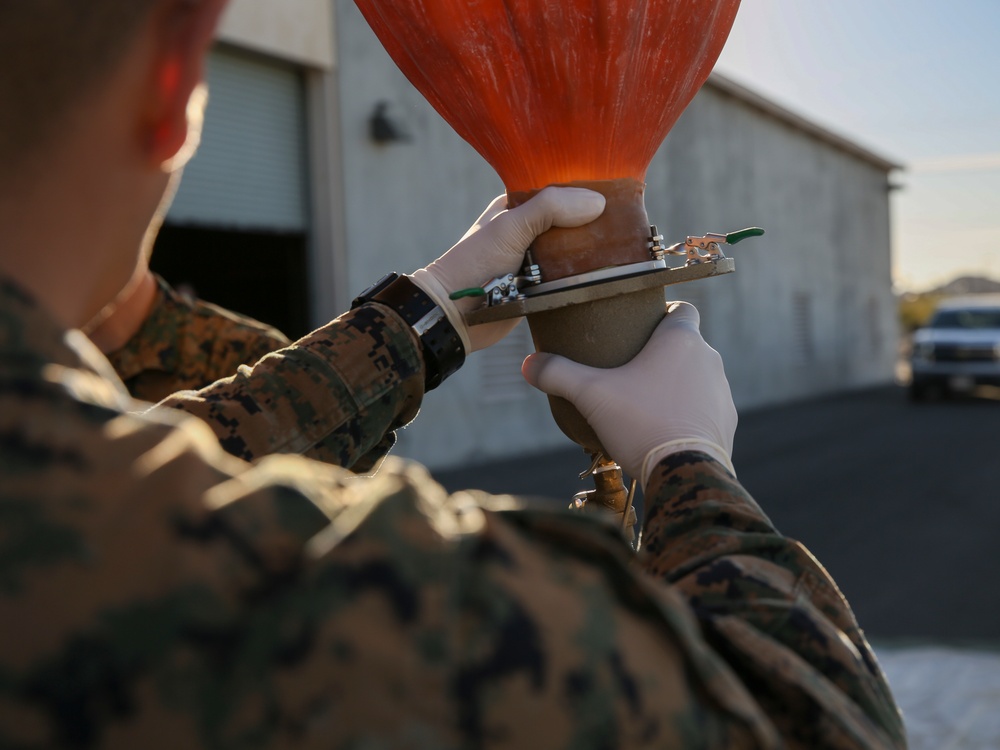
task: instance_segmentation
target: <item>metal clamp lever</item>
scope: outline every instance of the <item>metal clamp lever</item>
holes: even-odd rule
[[[708,262],[714,262],[727,258],[720,245],[726,244],[734,245],[741,241],[750,237],[760,236],[764,234],[764,230],[758,227],[752,227],[726,234],[714,233],[708,233],[703,236],[690,236],[682,243],[678,243],[666,248],[662,247],[662,235],[658,235],[656,227],[652,225],[651,230],[652,234],[650,247],[651,253],[654,257],[661,258],[665,255],[686,256],[686,265],[690,266]]]
[[[538,265],[531,265],[525,267],[522,275],[509,274],[494,278],[482,287],[475,287],[459,290],[450,294],[449,299],[456,300],[468,297],[475,297],[486,296],[487,307],[519,299],[523,299],[524,295],[520,293],[520,288],[541,283],[541,273]]]

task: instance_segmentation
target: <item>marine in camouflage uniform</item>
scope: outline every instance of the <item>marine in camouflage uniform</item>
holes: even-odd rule
[[[180,293],[158,275],[154,275],[157,283],[156,298],[143,324],[122,348],[106,355],[133,397],[142,401],[156,402],[180,390],[197,389],[234,374],[239,366],[254,363],[265,355],[290,343],[287,337],[275,328],[217,306]]]
[[[160,407],[139,416],[104,359],[81,333],[62,329],[14,283],[0,284],[0,747],[204,748],[359,748],[904,747],[903,726],[884,677],[843,596],[821,566],[799,543],[782,536],[724,466],[701,452],[676,453],[658,463],[647,485],[643,553],[634,557],[616,533],[586,516],[519,508],[515,500],[462,491],[450,496],[419,467],[391,460],[373,479],[295,456],[269,456],[251,466],[220,449],[217,432],[233,453],[254,457],[275,451],[304,452],[323,444],[349,468],[388,432],[413,418],[423,394],[423,366],[416,340],[401,319],[377,303],[367,303],[231,379],[173,401],[215,425]]]

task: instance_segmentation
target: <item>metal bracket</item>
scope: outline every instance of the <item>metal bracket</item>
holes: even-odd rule
[[[507,275],[495,278],[489,282],[482,288],[486,298],[486,303],[491,306],[496,304],[500,304],[507,300],[513,300],[518,298],[519,294],[517,279],[512,273]]]
[[[725,234],[715,233],[708,233],[702,236],[690,236],[682,243],[678,243],[666,248],[661,246],[662,236],[657,235],[656,225],[652,225],[651,230],[652,237],[650,246],[653,257],[661,258],[665,255],[680,256],[686,256],[686,266],[696,265],[708,262],[716,262],[727,258],[720,245],[726,244],[734,245],[746,238],[764,234],[764,230],[753,227]]]
[[[659,233],[656,225],[651,225],[650,229],[651,235],[648,246],[650,251],[650,255],[653,260],[663,260],[668,251],[663,245],[664,236]]]
[[[665,251],[668,255],[685,256],[687,266],[708,262],[713,262],[727,258],[721,248],[719,239],[721,235],[710,234],[700,237],[688,237],[684,243],[678,243],[669,247]],[[721,244],[725,244],[723,239]]]
[[[686,241],[669,247],[662,246],[663,237],[653,224],[649,241],[651,260],[627,265],[607,268],[543,283],[539,267],[532,263],[524,268],[521,275],[498,277],[481,288],[464,289],[451,294],[452,299],[475,296],[486,297],[487,304],[464,315],[468,325],[479,325],[629,293],[734,272],[734,261],[722,252],[721,244],[734,244],[748,237],[762,235],[765,231],[754,227],[723,235],[712,233],[699,237],[688,237]],[[682,255],[688,259],[683,266],[669,267],[665,255]]]
[[[735,261],[731,257],[717,262],[673,268],[664,268],[632,276],[615,278],[583,286],[577,286],[534,296],[525,296],[491,307],[486,305],[465,314],[466,324],[473,326],[519,317],[573,305],[617,296],[655,287],[662,287],[703,278],[730,273],[735,270]]]
[[[454,292],[450,295],[450,299],[455,300],[466,297],[481,296],[485,297],[487,307],[503,304],[515,300],[524,298],[523,289],[540,284],[541,280],[541,273],[540,268],[536,263],[524,267],[521,275],[508,274],[494,278],[482,287],[465,289]]]

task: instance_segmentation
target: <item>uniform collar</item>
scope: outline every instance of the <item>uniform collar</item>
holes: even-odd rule
[[[122,348],[107,356],[122,379],[127,380],[147,371],[159,371],[172,374],[177,372],[180,362],[180,351],[181,328],[188,315],[178,313],[179,309],[189,307],[181,296],[160,276],[156,275],[158,286],[156,297],[144,323]]]

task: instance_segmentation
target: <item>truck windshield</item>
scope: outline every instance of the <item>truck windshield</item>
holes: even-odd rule
[[[938,311],[933,317],[930,324],[932,328],[963,329],[1000,329],[1000,309],[951,309]]]

